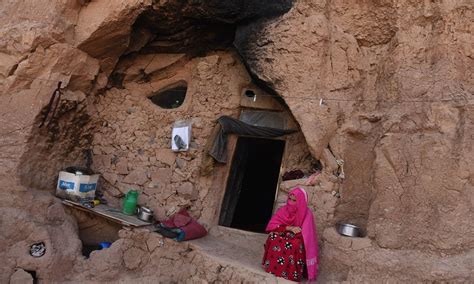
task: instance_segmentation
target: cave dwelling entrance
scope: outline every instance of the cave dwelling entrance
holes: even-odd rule
[[[221,210],[219,221],[219,225],[243,230],[261,233],[265,232],[265,227],[271,217],[276,197],[279,180],[280,170],[285,147],[285,140],[247,137],[239,136],[237,139],[237,144],[234,153]]]

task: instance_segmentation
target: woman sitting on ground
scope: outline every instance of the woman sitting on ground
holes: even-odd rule
[[[307,206],[308,199],[307,194],[302,188],[294,188],[289,192],[287,203],[279,209],[271,219],[266,228],[269,236],[265,244],[265,251],[262,264],[266,271],[280,277],[298,282],[302,280],[303,274],[307,273],[306,278],[311,281],[316,279],[318,271],[318,253],[317,234],[312,211]]]

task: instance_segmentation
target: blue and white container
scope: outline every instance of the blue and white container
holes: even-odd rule
[[[73,200],[94,199],[98,181],[100,174],[89,175],[85,175],[80,172],[71,173],[64,171],[60,171],[56,190],[56,195],[59,197],[68,199]]]

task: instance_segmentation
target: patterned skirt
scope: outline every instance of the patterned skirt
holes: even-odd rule
[[[264,246],[265,250],[264,256],[262,261],[262,265],[265,271],[275,275],[275,276],[298,282],[302,281],[302,277],[305,270],[305,253],[303,239],[302,235],[300,233],[296,235],[290,232],[271,232]]]

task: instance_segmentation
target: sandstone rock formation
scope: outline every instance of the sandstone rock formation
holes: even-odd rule
[[[245,242],[225,245],[234,233],[214,233],[207,241],[177,244],[145,230],[122,230],[63,208],[53,194],[58,171],[68,165],[84,164],[87,154],[93,157],[93,169],[101,174],[105,196],[117,206],[123,193],[131,187],[141,190],[140,202],[151,206],[160,219],[186,205],[209,228],[215,226],[228,168],[219,165],[207,176],[200,173],[204,151],[217,117],[223,114],[237,116],[242,106],[283,111],[292,125],[302,131],[287,138],[286,169],[300,168],[307,170],[319,159],[324,169],[316,184],[308,185],[306,179],[281,183],[277,202],[284,200],[284,192],[296,184],[307,188],[318,223],[322,252],[320,282],[418,282],[427,281],[468,282],[474,279],[474,230],[470,224],[474,208],[474,99],[473,56],[474,4],[470,1],[326,1],[162,1],[140,0],[100,1],[63,0],[59,1],[4,1],[0,10],[0,245],[7,250],[0,252],[0,282],[13,282],[35,270],[37,278],[45,282],[146,281],[284,281],[259,272],[257,262],[249,266],[210,252],[214,246],[227,252],[242,251],[239,257],[253,261],[258,257],[260,236],[243,235]],[[188,90],[183,106],[175,110],[158,109],[147,97],[178,82],[186,82]],[[193,121],[193,138],[190,151],[176,154],[169,149],[171,123],[181,118]],[[93,252],[88,260],[81,255],[81,243],[104,225],[115,242],[109,250]],[[49,98],[61,80],[63,97],[51,124],[39,129]],[[358,239],[342,238],[333,229],[335,222],[345,220],[361,225],[368,236]],[[41,240],[46,243],[46,255],[34,259],[27,253],[30,245]],[[267,101],[246,101],[241,89],[251,88]],[[252,239],[248,254],[240,247]]]
[[[329,146],[336,157],[345,160],[347,178],[342,191],[342,200],[338,207],[339,216],[353,219],[368,227],[368,233],[383,248],[410,248],[461,251],[472,247],[472,229],[467,225],[473,213],[471,169],[473,152],[472,143],[468,138],[472,130],[472,37],[469,32],[473,23],[462,16],[472,15],[472,5],[467,2],[443,3],[398,4],[392,1],[366,2],[355,5],[340,1],[315,4],[308,1],[299,1],[290,13],[269,22],[250,25],[238,31],[237,46],[255,74],[272,85],[284,98],[301,127],[314,156],[321,159],[323,149]],[[318,106],[320,97],[325,100],[326,105]]]

